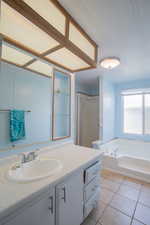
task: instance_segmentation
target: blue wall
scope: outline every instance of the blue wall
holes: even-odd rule
[[[83,93],[89,95],[99,95],[99,79],[96,84],[91,84],[81,83],[79,79],[78,81],[76,78],[76,93],[79,92],[79,93]]]
[[[105,142],[109,141],[115,137],[115,88],[114,84],[109,81],[103,79],[102,84],[103,106],[103,136],[103,142]]]
[[[115,86],[116,104],[115,109],[116,113],[115,122],[115,136],[121,138],[139,139],[140,140],[150,141],[150,135],[138,135],[124,134],[123,131],[123,114],[122,110],[123,108],[121,98],[121,93],[123,90],[130,89],[146,88],[150,88],[150,79],[148,80],[142,80],[134,81],[123,83],[118,84]]]
[[[51,115],[51,89],[52,91],[51,84],[51,78],[40,76],[33,73],[14,66],[6,63],[2,63],[1,67],[0,82],[0,109],[13,109],[31,110],[31,112],[25,114],[26,136],[25,140],[17,142],[17,144],[28,144],[36,142],[41,142],[50,140],[51,134],[50,132],[51,128],[51,123],[50,119]],[[9,140],[9,113],[5,112],[4,113],[0,112],[0,148],[7,147],[11,144]]]

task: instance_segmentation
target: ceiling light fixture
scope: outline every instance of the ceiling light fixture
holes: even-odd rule
[[[120,59],[115,57],[107,57],[109,58],[105,58],[100,61],[100,66],[103,68],[108,69],[112,69],[120,65]]]

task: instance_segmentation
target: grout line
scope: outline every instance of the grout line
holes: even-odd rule
[[[117,208],[115,208],[115,207],[111,205],[111,203],[113,199],[114,198],[112,198],[108,205],[110,205],[108,206],[116,210],[117,211],[118,211],[123,214],[129,217],[130,218],[131,218],[133,217],[126,214],[126,213],[122,211]],[[123,196],[119,194],[116,193],[115,196],[116,194],[121,196],[122,197],[126,198],[127,197]],[[130,200],[132,199],[127,198],[129,200]],[[132,201],[136,201],[134,200],[132,200]],[[114,196],[113,195],[113,197],[114,197]]]
[[[132,216],[130,216],[124,212],[119,209],[114,207],[114,206],[109,205],[109,206],[117,211],[118,211],[126,216],[130,218],[132,218]]]
[[[113,191],[106,187],[103,187],[103,189],[106,189],[114,193],[113,194],[113,195],[111,199],[107,204],[105,202],[106,206],[104,210],[103,211],[103,212],[98,221],[96,224],[97,225],[98,225],[99,222],[99,225],[101,225],[100,219],[101,219],[106,209],[109,207],[113,208],[123,214],[127,216],[132,219],[131,220],[130,225],[132,225],[132,223],[134,219],[140,222],[141,224],[145,225],[147,225],[135,218],[134,217],[137,207],[138,203],[143,204],[139,202],[140,196],[142,191],[142,187],[145,185],[142,183],[140,183],[140,187],[139,189],[131,186],[132,185],[125,184],[124,182],[126,177],[124,175],[122,180],[121,182],[117,182],[109,177],[110,176],[102,176],[103,179],[106,179],[112,181],[110,182],[118,183],[120,184],[117,191]],[[111,205],[112,200],[116,194],[133,201],[136,202],[135,208],[133,213],[132,216],[127,215],[127,214],[120,210],[112,206]],[[134,200],[123,195],[119,193],[119,189],[120,189],[122,185],[124,185],[136,190],[139,192],[138,195],[137,200]]]
[[[104,186],[101,185],[101,188],[106,189],[114,194],[116,194],[119,190],[120,186],[118,187],[116,191],[115,191],[108,187]]]
[[[102,213],[96,221],[96,224],[100,222],[100,220],[102,217],[105,211],[108,206],[107,203]]]
[[[113,195],[110,201],[107,203],[103,201],[100,202],[104,202],[105,206],[106,205],[102,213],[98,219],[96,225],[98,224],[101,225],[100,221],[104,213],[109,206],[109,202],[112,201],[113,198],[115,194],[116,193],[106,187],[102,186],[102,185],[101,183],[101,188],[104,189],[105,189],[113,193]],[[108,179],[106,178],[102,176],[103,179]],[[117,183],[115,182],[111,180],[112,182]]]
[[[136,204],[132,217],[130,225],[132,225],[133,219],[134,221],[134,216],[137,208],[137,204],[138,205],[141,192],[142,188],[142,185],[141,185],[138,196],[136,203]]]
[[[139,190],[141,187],[140,188],[134,187],[133,186],[129,184],[123,183],[124,186],[128,186],[130,188],[137,190]],[[139,185],[142,186],[142,185],[143,184]]]
[[[137,219],[135,217],[134,221],[135,220],[142,224],[143,225],[148,225],[146,224],[145,224]]]
[[[100,221],[103,215],[106,210],[110,205],[109,204],[110,201],[112,201],[113,197],[113,195],[111,199],[111,200],[107,203],[104,202],[106,206],[105,207],[102,213],[97,222],[98,223],[101,225]]]
[[[138,202],[139,204],[144,206],[145,207],[150,209],[150,206],[143,203],[139,201]]]
[[[138,198],[138,203],[148,208],[150,208],[150,205],[146,205],[145,203],[139,201],[139,200]],[[143,183],[141,188],[140,195],[142,192],[142,188],[144,185]]]
[[[114,193],[113,191],[113,195],[111,199],[108,203],[106,203],[102,201],[100,202],[102,202],[106,205],[103,210],[101,214],[98,218],[99,219],[95,220],[92,218],[91,219],[94,223],[94,225],[102,225],[101,222],[100,222],[103,215],[107,208],[110,207],[116,210],[117,211],[118,211],[126,216],[129,216],[127,217],[131,218],[131,222],[130,225],[132,224],[134,217],[135,212],[137,207],[137,205],[139,201],[140,193],[141,195],[142,185],[141,188],[140,188],[138,197],[136,201],[136,205],[133,213],[132,216],[127,215],[127,214],[120,210],[112,206],[111,205],[112,200],[117,193]],[[135,220],[139,221],[141,224],[145,225],[147,225],[137,219],[135,217]],[[126,198],[130,200],[129,198],[125,197]],[[135,200],[131,200],[133,201],[135,201]]]

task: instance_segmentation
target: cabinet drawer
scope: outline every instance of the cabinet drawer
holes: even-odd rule
[[[100,164],[101,166],[100,162],[97,162],[97,163],[90,167],[85,170],[85,183],[87,184],[96,176],[100,173]]]
[[[84,196],[84,201],[86,201],[90,199],[94,194],[99,187],[100,189],[100,174],[99,174],[85,187]]]
[[[100,197],[100,189],[101,188],[97,189],[97,191],[93,197],[89,199],[85,205],[84,206],[84,218],[86,218],[93,209],[96,208]]]

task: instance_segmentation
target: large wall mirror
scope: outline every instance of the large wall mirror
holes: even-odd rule
[[[2,41],[1,46],[2,53],[0,65],[0,152],[12,149],[26,147],[50,142],[51,141],[70,136],[70,81],[71,83],[70,76],[60,71],[55,70],[53,66],[47,62],[33,56],[24,51],[14,46]],[[23,137],[17,140],[11,140],[11,119],[10,112],[15,111],[13,110],[24,111],[24,117],[25,133]],[[24,65],[28,65],[25,69]]]
[[[52,120],[52,139],[54,140],[63,139],[70,136],[71,126],[71,102],[70,104],[71,98],[71,82],[70,75],[57,70],[54,70],[53,79],[53,101]]]

